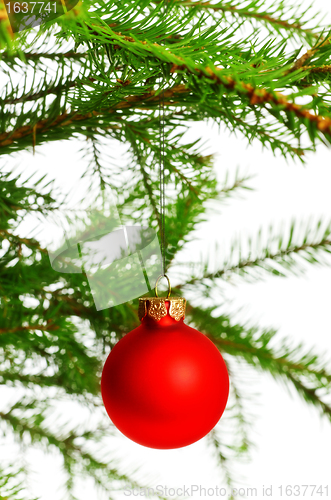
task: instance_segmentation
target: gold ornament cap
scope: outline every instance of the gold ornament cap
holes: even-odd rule
[[[171,289],[169,278],[165,275],[160,275],[156,282],[155,291],[156,297],[143,297],[139,298],[138,316],[140,320],[148,316],[157,321],[166,316],[168,313],[166,302],[170,302],[169,309],[169,315],[177,321],[185,317],[186,305],[186,299],[182,297],[170,297]],[[167,297],[158,297],[157,288],[157,284],[162,277],[166,278],[168,282],[168,293]]]
[[[186,303],[186,299],[181,297],[143,297],[139,298],[139,302],[138,315],[140,320],[148,316],[157,321],[168,314],[166,306],[166,302],[170,302],[169,315],[177,321],[185,317]]]

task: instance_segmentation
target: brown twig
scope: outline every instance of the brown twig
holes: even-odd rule
[[[58,116],[51,122],[47,119],[38,120],[35,125],[37,131],[44,132],[50,129],[54,129],[58,127],[62,127],[70,125],[75,122],[87,120],[90,118],[100,116],[106,113],[111,113],[115,110],[120,109],[129,108],[136,104],[142,103],[146,101],[158,102],[159,97],[155,95],[156,91],[152,89],[152,91],[141,96],[129,96],[112,108],[99,111],[94,111],[83,114],[76,112],[69,113],[66,111]],[[0,148],[11,144],[15,141],[31,135],[33,132],[33,126],[26,125],[9,132],[0,133]],[[191,92],[183,85],[178,85],[165,91],[165,97],[168,99],[173,99],[177,94]],[[165,105],[175,104],[173,101],[165,101]],[[137,107],[137,109],[146,109]]]
[[[25,326],[21,325],[21,326],[10,329],[11,328],[7,329],[4,328],[0,329],[0,334],[6,334],[15,333],[19,331],[32,331],[36,330],[47,331],[56,330],[60,328],[58,325],[56,325],[48,323],[47,325],[31,325]]]
[[[248,97],[252,106],[257,105],[263,106],[268,103],[271,103],[282,107],[286,111],[294,113],[299,118],[304,118],[308,120],[312,123],[316,123],[318,130],[327,135],[331,135],[331,118],[313,114],[310,110],[306,109],[302,106],[288,100],[286,96],[278,92],[273,92],[273,93],[262,88],[257,88],[249,84],[242,82],[236,82],[232,77],[216,73],[208,67],[203,70],[196,68],[194,72],[185,65],[179,65],[173,64],[170,72],[173,73],[184,70],[199,77],[203,77],[223,86],[229,90],[236,90],[240,95],[244,95]],[[215,68],[221,70],[220,68]]]
[[[42,58],[54,60],[52,59],[56,58],[79,59],[88,57],[86,52],[76,52],[72,50],[65,53],[58,52],[54,53],[45,52],[39,52],[23,53],[26,60],[33,60]],[[6,60],[16,58],[20,58],[20,53],[9,53],[5,51],[0,53],[0,60]],[[1,9],[0,12],[1,14]]]

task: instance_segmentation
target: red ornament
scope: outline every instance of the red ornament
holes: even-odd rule
[[[143,446],[160,449],[180,448],[192,444],[206,435],[216,424],[222,416],[228,399],[229,389],[229,378],[225,363],[220,353],[213,343],[202,333],[188,326],[183,322],[186,300],[178,297],[164,298],[140,298],[139,316],[142,321],[141,325],[123,337],[112,349],[107,359],[102,373],[101,388],[103,401],[108,414],[115,426],[127,437]]]

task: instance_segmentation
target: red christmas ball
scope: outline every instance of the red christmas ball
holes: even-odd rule
[[[157,298],[141,300],[140,316],[144,316],[141,325],[123,337],[112,349],[107,359],[102,373],[101,386],[102,397],[107,412],[114,425],[127,437],[143,446],[160,449],[180,448],[192,444],[206,435],[216,424],[222,416],[228,399],[229,389],[229,378],[225,363],[220,353],[213,343],[202,333],[186,325],[183,321],[185,310],[185,299],[173,298],[167,299]]]

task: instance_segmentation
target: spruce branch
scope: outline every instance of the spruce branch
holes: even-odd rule
[[[242,97],[247,98],[252,106],[261,106],[265,107],[268,104],[274,105],[278,108],[294,115],[298,118],[307,121],[312,125],[316,125],[317,129],[326,135],[331,135],[331,118],[327,116],[322,116],[314,114],[307,108],[290,101],[286,96],[278,92],[270,92],[262,88],[255,88],[250,84],[239,82],[228,76],[222,76],[221,73],[214,71],[208,66],[203,70],[196,69],[194,72],[185,65],[179,65],[173,64],[170,70],[171,74],[182,70],[214,82],[230,91],[234,90]],[[311,133],[311,138],[315,137]]]
[[[297,34],[304,39],[310,41],[318,38],[319,34],[317,31],[305,27],[306,22],[302,22],[302,18],[313,8],[311,6],[303,13],[296,15],[297,20],[289,18],[287,20],[283,12],[279,13],[285,3],[280,2],[273,5],[273,15],[263,9],[263,2],[254,0],[246,2],[246,4],[231,2],[190,1],[186,0],[176,0],[176,3],[183,7],[191,7],[195,9],[219,12],[226,14],[230,14],[231,18],[247,20],[248,19],[255,20],[264,24],[272,31],[276,30],[277,34],[284,29],[285,33],[284,36],[288,36],[292,34]],[[224,21],[227,18],[223,16]]]
[[[307,70],[309,70],[309,74],[330,74],[331,72],[331,65],[325,65],[320,67],[308,66],[303,66],[302,69],[306,71]],[[308,78],[306,77],[305,77],[306,79]]]
[[[306,154],[304,153],[309,151],[309,148],[303,148],[300,146],[297,147],[293,146],[286,141],[284,141],[266,131],[264,126],[258,126],[258,124],[252,124],[248,123],[234,115],[231,115],[231,120],[235,121],[238,125],[238,129],[246,132],[250,143],[256,137],[258,136],[264,147],[267,143],[271,148],[274,152],[278,148],[284,156],[288,154],[293,157],[299,158],[300,161],[303,161],[303,156]]]
[[[15,464],[8,462],[3,462],[0,467],[0,500],[39,500],[36,498],[32,498],[27,492],[25,486],[25,479],[28,473],[26,465],[20,466],[16,459]],[[1,9],[0,12],[1,15]]]
[[[223,445],[222,441],[218,435],[216,427],[210,431],[207,437],[209,442],[215,450],[217,456],[217,460],[221,468],[222,473],[225,478],[225,481],[231,492],[237,482],[238,482],[233,473],[232,475],[230,468],[231,466],[229,463],[230,461],[226,453],[226,449],[227,447]],[[234,500],[232,493],[228,498],[231,500]]]
[[[95,2],[89,0],[83,5],[54,22],[52,27],[42,25],[34,39],[22,33],[13,41],[5,25],[0,26],[0,58],[4,80],[0,126],[0,150],[2,154],[22,151],[31,146],[78,136],[89,138],[84,144],[89,164],[83,175],[97,179],[100,188],[112,184],[121,195],[121,216],[132,223],[157,225],[158,180],[156,173],[159,155],[157,110],[162,90],[165,96],[166,181],[171,194],[167,200],[168,262],[194,237],[194,229],[205,217],[205,204],[209,200],[221,201],[247,187],[247,179],[238,175],[232,184],[217,187],[212,165],[213,157],[201,154],[201,143],[185,144],[177,128],[210,119],[234,132],[239,132],[250,142],[255,140],[286,157],[301,157],[315,147],[316,139],[330,136],[330,66],[331,46],[325,33],[319,34],[320,27],[306,24],[314,18],[313,13],[278,0],[266,10],[263,0],[231,1],[178,0],[169,2],[169,16],[165,19],[161,3],[130,0],[124,3]],[[33,216],[55,207],[55,201],[45,197],[39,206],[36,202],[40,189],[27,189],[0,176],[0,239],[7,240],[0,258],[0,371],[1,381],[30,393],[39,385],[45,391],[56,389],[57,399],[65,396],[98,409],[101,362],[107,349],[139,323],[136,314],[137,300],[103,311],[96,311],[86,277],[79,274],[60,274],[52,271],[46,251],[37,239],[22,235],[19,225],[26,215]],[[226,315],[215,319],[212,311],[188,307],[188,316],[226,355],[234,391],[234,402],[226,410],[236,432],[232,443],[217,430],[211,435],[219,460],[228,468],[228,452],[238,457],[249,449],[248,416],[230,362],[238,360],[283,380],[330,418],[330,409],[322,393],[331,387],[330,367],[318,356],[301,346],[293,346],[288,339],[277,344],[274,332],[233,324]],[[66,432],[46,426],[44,407],[39,401],[25,401],[15,408],[0,410],[11,434],[38,443],[38,432],[46,448],[61,452],[68,475],[68,490],[72,489],[74,476],[91,474],[97,484],[112,488],[112,481],[121,481],[121,475],[114,465],[114,475],[103,474],[109,463],[90,452],[94,432]],[[263,245],[250,244],[246,255],[235,247],[230,257],[217,266],[216,277],[224,278],[239,274],[253,277],[266,271],[283,276],[298,271],[303,263],[328,263],[322,257],[331,251],[330,233],[323,232],[322,226],[315,232],[270,239]],[[128,167],[129,179],[103,155],[101,135],[129,145],[133,160]],[[306,55],[289,47],[288,37],[292,43],[304,43]],[[205,267],[202,276],[215,284],[209,269]],[[308,130],[311,147],[300,145]],[[14,71],[22,77],[18,86],[11,77]],[[26,84],[29,71],[34,78],[30,90]],[[104,428],[97,427],[95,438],[102,439]],[[269,36],[261,39],[260,27],[267,28]],[[82,456],[91,467],[80,467]],[[161,68],[165,77],[164,85],[160,84]],[[83,439],[85,444],[76,449],[78,439]],[[44,48],[56,38],[52,49]],[[307,105],[296,104],[303,98]],[[250,35],[241,35],[246,27]]]
[[[327,86],[330,82],[329,74],[330,72],[330,37],[326,36],[320,40],[310,49],[294,61],[292,67],[288,70],[287,74],[291,74],[295,73],[297,75],[295,80],[297,87],[308,87],[317,83],[322,83]]]
[[[315,55],[319,55],[320,51],[324,48],[328,49],[330,44],[330,40],[329,36],[326,36],[318,41],[312,48],[307,51],[297,59],[295,61],[291,69],[290,68],[290,72],[293,72],[304,67],[306,65],[307,61],[311,60]]]
[[[58,140],[58,130],[60,129],[62,134],[61,139],[67,139],[73,136],[77,131],[75,124],[81,123],[82,131],[84,133],[85,128],[97,127],[100,125],[97,118],[100,117],[101,119],[117,110],[129,108],[147,109],[141,106],[147,101],[158,102],[158,97],[155,96],[155,90],[148,94],[140,97],[130,96],[117,104],[112,108],[102,111],[95,111],[82,114],[74,111],[72,112],[65,111],[52,120],[48,119],[37,120],[33,125],[25,125],[9,132],[0,133],[0,154],[5,154],[9,152],[9,146],[12,146],[11,150],[21,149],[22,146],[27,144],[26,139],[31,138],[33,133],[33,127],[36,127],[38,143],[41,144],[49,140]],[[176,95],[186,91],[181,84],[168,90],[165,94],[166,98],[171,99],[176,98]],[[176,102],[172,100],[170,102],[166,102],[165,105],[172,105]],[[116,128],[117,124],[112,126]]]
[[[83,114],[66,111],[51,121],[47,119],[36,120],[33,126],[24,125],[12,131],[0,133],[0,154],[6,154],[11,151],[19,150],[32,144],[33,131],[36,129],[37,143],[41,144],[49,140],[70,139],[78,130],[86,136],[86,130],[90,128],[96,128],[116,131],[120,126],[115,123],[119,118],[113,113],[117,110],[130,109],[135,110],[140,109],[145,110],[149,104],[158,103],[158,98],[153,90],[151,93],[141,97],[130,96],[113,107],[107,110],[90,112]],[[297,156],[301,158],[304,154],[305,148],[295,147],[277,137],[277,130],[271,134],[260,126],[246,122],[242,119],[216,108],[219,116],[223,116],[225,123],[232,131],[234,121],[243,133],[248,136],[250,141],[256,137],[260,138],[262,144],[271,146],[272,150],[280,149],[284,155],[288,153],[293,156]],[[185,86],[179,85],[165,91],[166,99],[165,106],[175,106],[179,104],[175,98],[190,92]],[[190,120],[190,113],[177,112],[176,115]],[[316,118],[322,129],[325,125],[322,119]],[[80,129],[76,129],[75,124],[80,125]],[[314,116],[311,121],[315,122]]]
[[[53,387],[61,387],[65,393],[71,396],[76,395],[83,402],[89,399],[87,394],[82,395],[81,388],[74,388],[62,374],[50,375],[45,375],[41,373],[35,374],[23,374],[18,367],[14,370],[0,370],[0,382],[17,387],[22,386],[29,388],[36,386],[44,388]]]
[[[21,237],[12,233],[7,230],[3,229],[0,229],[0,238],[2,235],[2,239],[5,239],[9,241],[13,246],[17,248],[18,244],[19,245],[25,244],[28,248],[32,248],[41,252],[46,253],[47,253],[47,249],[41,247],[39,243],[35,240],[30,238]]]
[[[31,91],[22,94],[18,97],[13,97],[9,96],[7,91],[7,96],[4,100],[0,99],[0,103],[4,105],[21,103],[35,101],[43,98],[48,95],[54,95],[58,96],[59,94],[63,94],[69,90],[69,89],[74,88],[77,84],[77,80],[71,81],[70,80],[65,83],[58,85],[53,85],[48,83],[46,90],[40,90],[39,92],[31,93]],[[88,77],[91,82],[95,80],[93,77]]]
[[[59,326],[55,324],[50,324],[52,323],[48,321],[46,325],[39,325],[41,324],[33,325],[24,325],[17,327],[9,329],[5,328],[0,329],[0,335],[3,334],[10,334],[15,333],[21,331],[32,331],[36,330],[40,331],[44,330],[51,331],[58,330]]]
[[[249,181],[254,177],[251,175],[241,175],[238,167],[234,178],[230,184],[228,180],[229,179],[228,172],[225,177],[225,178],[222,182],[222,186],[219,190],[219,198],[226,198],[231,197],[239,191],[242,190],[253,190],[248,184],[248,180]]]
[[[287,376],[292,383],[297,391],[305,400],[307,402],[319,408],[322,415],[327,415],[331,420],[331,405],[323,401],[318,393],[319,389],[314,388],[310,387],[301,380],[294,374],[292,373]]]
[[[254,446],[249,436],[254,419],[253,415],[248,411],[248,407],[252,407],[252,398],[239,389],[238,378],[227,357],[225,360],[231,382],[229,399],[221,421],[207,436],[208,440],[212,446],[213,455],[216,457],[226,482],[232,493],[234,487],[241,482],[239,476],[232,472],[232,465],[238,461],[247,459],[251,450]],[[245,379],[245,387],[247,387],[247,373],[241,373],[242,378]]]
[[[92,153],[93,163],[88,170],[86,170],[82,176],[83,177],[88,175],[97,176],[99,180],[100,190],[104,190],[106,185],[110,183],[106,178],[106,174],[101,164],[101,150],[100,152],[101,144],[97,140],[93,130],[91,130],[90,136],[87,136],[87,140],[90,140],[92,147]]]
[[[58,51],[46,52],[31,52],[25,51],[17,52],[0,51],[0,59],[4,61],[8,64],[10,60],[14,62],[17,58],[22,62],[33,60],[33,61],[43,59],[57,60],[58,59],[71,59],[78,60],[83,59],[84,61],[87,57],[87,52],[77,52],[72,50],[65,52]]]
[[[311,375],[319,379],[323,379],[327,383],[331,383],[331,374],[327,372],[325,368],[317,369],[313,369],[308,366],[312,361],[316,361],[317,357],[313,355],[309,360],[307,355],[302,357],[303,361],[302,363],[294,362],[283,355],[276,355],[273,350],[268,350],[260,351],[258,345],[261,344],[261,337],[256,341],[256,345],[252,344],[249,345],[245,342],[240,342],[224,339],[216,339],[210,335],[207,334],[211,340],[219,345],[221,349],[228,352],[235,353],[235,352],[240,353],[246,360],[246,355],[251,358],[258,357],[267,363],[270,361],[277,366],[277,370],[282,371],[297,372]],[[272,337],[277,333],[275,331],[268,332],[266,333]],[[284,345],[281,349],[285,350]]]
[[[277,379],[285,380],[297,388],[301,387],[300,393],[304,396],[306,400],[317,407],[331,420],[331,414],[330,407],[317,392],[329,390],[331,382],[330,366],[321,357],[309,351],[305,350],[302,344],[293,347],[287,337],[277,344],[272,346],[277,331],[271,330],[260,332],[259,328],[236,324],[232,324],[231,319],[223,315],[216,317],[211,317],[212,309],[204,310],[197,308],[190,307],[188,313],[192,322],[211,339],[220,350],[239,358],[258,369],[267,372]]]
[[[303,106],[297,104],[289,98],[279,92],[267,90],[262,87],[256,87],[233,78],[219,68],[212,69],[208,67],[191,69],[187,64],[177,64],[173,62],[168,69],[170,73],[182,74],[183,71],[193,77],[192,85],[196,87],[196,80],[204,79],[211,86],[216,84],[230,92],[234,91],[242,98],[245,105],[255,108],[261,108],[270,113],[281,123],[285,123],[289,131],[296,135],[300,129],[299,123],[306,126],[313,142],[318,131],[330,136],[331,130],[331,119],[328,115],[323,116],[312,112],[307,105]],[[0,133],[0,145],[3,149],[3,153],[7,152],[10,146],[16,149],[19,145],[14,143],[21,140],[23,145],[27,141],[22,139],[33,134],[34,126],[41,144],[46,131],[48,135],[54,130],[61,127],[62,139],[72,136],[68,127],[72,127],[73,123],[80,121],[84,127],[84,122],[94,118],[94,123],[98,123],[98,118],[115,110],[128,108],[141,109],[149,109],[143,105],[147,106],[158,100],[154,90],[140,95],[130,95],[120,102],[116,101],[114,107],[98,111],[94,110],[88,113],[70,112],[65,111],[62,115],[58,115],[49,125],[47,120],[36,120],[33,126],[23,126],[12,131]],[[180,94],[193,94],[188,85],[179,84],[165,91],[166,101],[165,106],[174,106],[181,103]],[[264,137],[264,142],[270,142],[270,135],[267,131],[263,135],[255,126],[255,136]],[[301,155],[300,149],[289,145],[287,150],[292,150],[292,153]],[[121,87],[117,84],[114,88],[117,92]],[[276,142],[275,147],[281,147],[281,142]],[[283,116],[282,112],[288,117],[286,122]],[[167,50],[166,55],[170,57],[171,53]],[[177,94],[179,99],[177,104],[176,100]],[[238,117],[233,118],[238,122]],[[239,121],[244,121],[240,116]],[[231,116],[227,112],[227,118]]]
[[[22,437],[25,435],[29,436],[31,443],[35,446],[50,448],[55,447],[62,456],[68,476],[72,479],[76,473],[91,476],[95,483],[108,493],[112,491],[109,486],[110,482],[114,480],[119,481],[123,484],[129,485],[133,488],[138,486],[138,483],[126,475],[118,472],[117,468],[111,466],[113,462],[111,459],[100,460],[96,455],[88,451],[86,444],[89,437],[97,438],[98,434],[104,435],[105,431],[101,428],[92,432],[86,431],[78,433],[73,430],[67,431],[63,431],[59,430],[57,434],[50,432],[45,423],[46,418],[45,411],[38,413],[35,411],[31,417],[17,416],[17,410],[23,410],[30,407],[31,409],[38,405],[38,400],[28,404],[15,404],[8,412],[0,411],[0,419],[7,424],[15,433]],[[67,486],[71,487],[72,483],[70,481]],[[77,443],[83,441],[83,446]]]
[[[309,224],[300,228],[296,222],[292,222],[287,236],[273,234],[273,229],[269,228],[269,235],[267,245],[263,247],[261,242],[262,230],[260,230],[256,238],[248,240],[248,258],[242,258],[241,242],[233,242],[230,257],[225,260],[225,265],[214,272],[204,272],[200,277],[196,276],[191,278],[178,287],[181,288],[187,285],[192,285],[201,280],[213,280],[218,278],[227,279],[231,279],[231,275],[238,275],[249,280],[253,280],[261,277],[265,272],[270,273],[275,276],[284,277],[291,275],[297,275],[303,273],[305,269],[303,266],[304,262],[315,265],[328,265],[328,261],[325,257],[331,253],[331,228],[330,224],[326,224],[323,220],[319,220],[314,228]],[[239,262],[232,263],[234,253],[239,254]],[[260,248],[255,252],[254,247]],[[207,267],[203,263],[202,268]]]
[[[135,51],[136,48],[147,57],[152,56],[170,65],[169,73],[175,73],[188,74],[194,77],[195,92],[198,87],[198,80],[201,86],[201,78],[230,91],[234,91],[246,102],[248,101],[251,106],[264,108],[281,122],[284,121],[281,115],[283,111],[288,115],[287,127],[294,133],[299,133],[298,123],[293,118],[297,118],[306,127],[313,143],[316,137],[316,132],[320,132],[330,136],[331,128],[331,119],[324,108],[325,115],[320,115],[312,111],[309,107],[296,104],[294,100],[277,91],[259,86],[255,86],[250,83],[246,83],[242,78],[236,78],[222,68],[212,65],[204,66],[195,62],[191,56],[180,56],[173,50],[165,49],[156,43],[152,44],[145,40],[141,40],[136,36],[120,35],[110,29],[100,26],[93,32],[101,41],[103,36],[111,35],[116,41],[121,49]],[[269,73],[264,67],[262,72],[258,70],[258,77],[265,76]],[[286,67],[282,76],[278,77],[280,82],[282,78],[289,74]],[[94,24],[92,28],[96,29]]]

